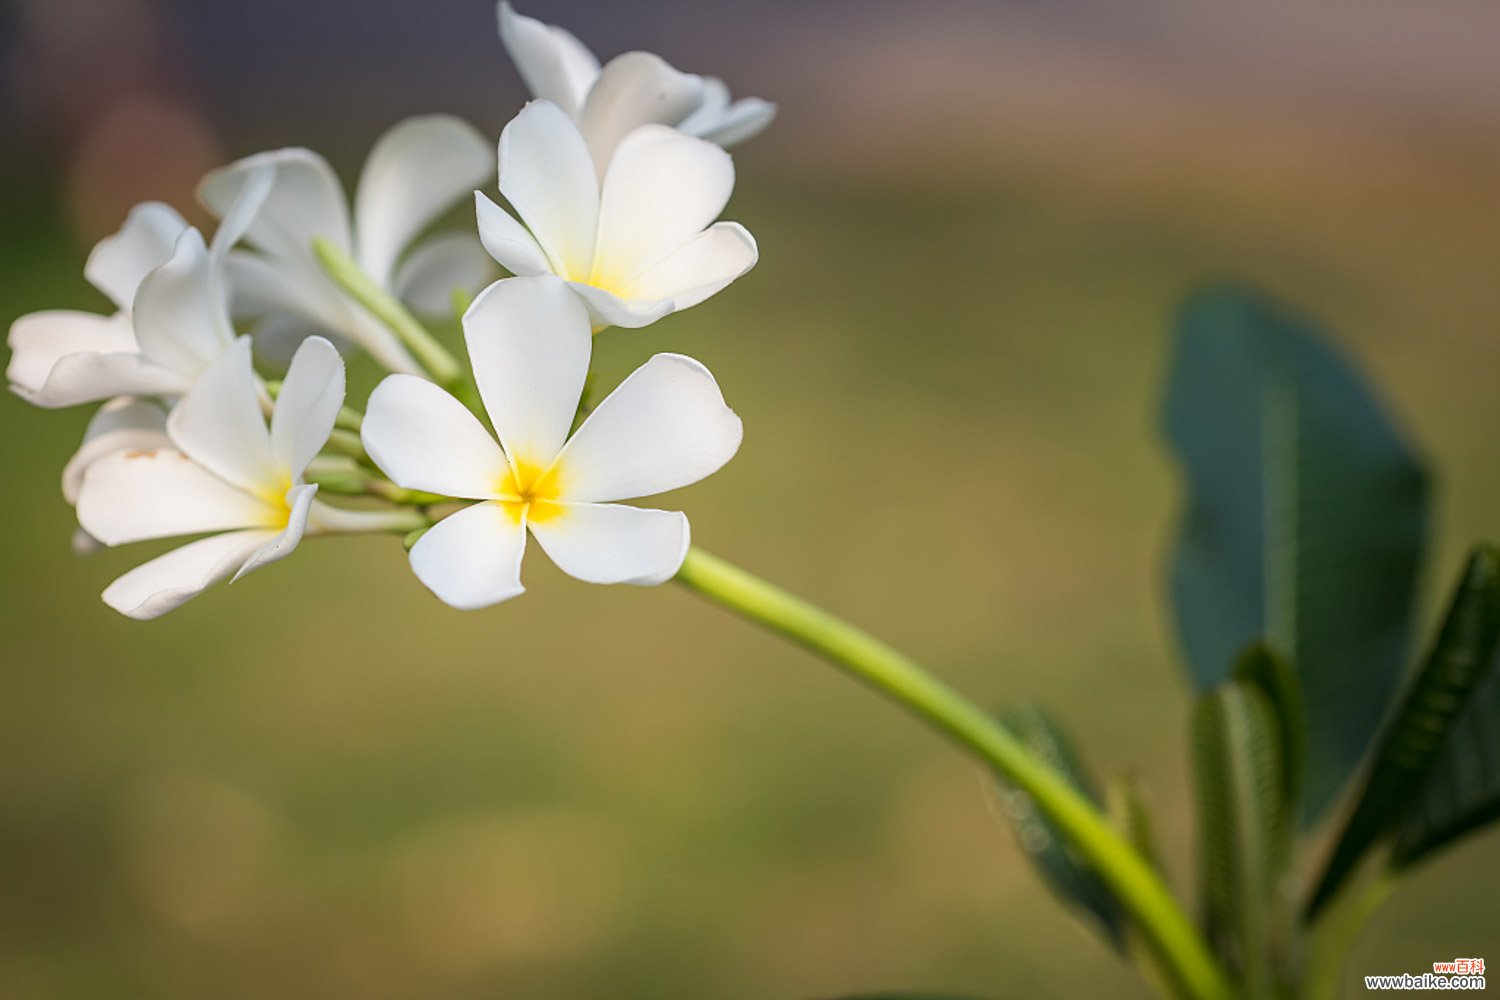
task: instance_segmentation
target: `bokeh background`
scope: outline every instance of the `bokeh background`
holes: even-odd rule
[[[874,627],[989,704],[1042,701],[1069,724],[1098,775],[1130,770],[1147,785],[1179,887],[1194,876],[1180,664],[1163,602],[1162,570],[1178,496],[1156,415],[1175,302],[1197,282],[1222,276],[1258,282],[1325,322],[1375,380],[1440,475],[1426,618],[1471,538],[1500,535],[1500,74],[1500,7],[1452,0],[1203,5],[1107,0],[589,3],[533,0],[521,9],[567,25],[605,56],[638,46],[782,104],[774,129],[737,152],[740,182],[730,213],[760,238],[762,264],[706,306],[598,344],[611,378],[657,349],[684,349],[710,364],[748,425],[743,452],[723,473],[681,495],[700,543]],[[0,997],[59,998],[808,998],[899,986],[987,997],[1146,996],[1137,978],[1050,899],[995,819],[985,780],[969,761],[829,668],[678,589],[589,588],[531,558],[525,599],[484,613],[454,613],[425,594],[392,539],[331,539],[147,626],[120,619],[97,600],[105,583],[162,545],[74,558],[57,478],[88,414],[43,412],[0,398],[0,457],[8,511],[0,546]],[[0,314],[103,303],[79,275],[86,248],[147,196],[186,208],[204,169],[261,148],[306,143],[352,174],[372,139],[404,114],[450,109],[495,135],[524,98],[484,0],[19,0],[0,13],[7,98],[0,212]],[[1500,836],[1475,836],[1404,888],[1359,949],[1354,972],[1414,972],[1462,954],[1500,960]]]

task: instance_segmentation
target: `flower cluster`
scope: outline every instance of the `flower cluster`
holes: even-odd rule
[[[250,156],[210,173],[197,190],[202,206],[219,221],[210,241],[167,204],[143,203],[89,254],[83,273],[116,307],[110,315],[55,309],[22,316],[10,327],[7,378],[14,393],[42,408],[102,403],[63,474],[63,496],[77,509],[79,549],[179,536],[201,536],[124,574],[103,592],[106,603],[132,618],[156,618],[209,587],[289,555],[305,537],[338,532],[400,533],[417,578],[454,608],[478,608],[517,596],[527,533],[566,574],[594,583],[659,584],[678,573],[689,546],[685,515],[619,503],[692,484],[733,457],[743,430],[706,367],[680,354],[656,354],[592,408],[586,398],[594,335],[609,327],[638,328],[704,301],[756,264],[757,244],[743,226],[719,219],[735,182],[728,146],[762,130],[776,107],[755,98],[732,101],[722,80],[680,72],[655,55],[632,51],[603,64],[570,33],[499,6],[500,37],[533,97],[493,144],[468,124],[445,114],[410,118],[384,133],[367,157],[351,202],[326,160],[306,148],[287,148]],[[388,372],[362,412],[346,404],[344,355],[361,349]],[[458,306],[473,382],[423,324]],[[476,208],[475,229],[431,230],[472,192]],[[481,189],[496,174],[504,207]]]

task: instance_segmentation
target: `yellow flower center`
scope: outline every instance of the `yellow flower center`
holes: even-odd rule
[[[258,491],[255,495],[270,508],[267,518],[267,526],[283,528],[289,524],[291,508],[287,500],[287,494],[291,488],[292,482],[290,476],[283,476],[277,484]]]
[[[512,461],[502,478],[498,490],[501,507],[519,524],[523,517],[531,523],[542,523],[562,515],[563,509],[557,502],[560,492],[556,465],[546,469],[535,463],[518,459]]]

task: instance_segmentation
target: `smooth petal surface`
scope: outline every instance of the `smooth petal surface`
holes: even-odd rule
[[[297,350],[274,405],[270,425],[271,452],[279,471],[286,473],[294,481],[299,480],[307,466],[327,441],[345,397],[345,368],[343,360],[332,343],[321,337],[308,337]]]
[[[250,554],[277,534],[271,531],[256,530],[225,533],[190,543],[146,563],[118,578],[103,593],[104,602],[121,613],[138,620],[149,620],[177,608],[213,584],[225,579],[238,570]]]
[[[409,553],[411,565],[419,580],[444,602],[461,610],[475,609],[495,604],[520,594],[525,590],[520,581],[520,569],[525,547],[525,527],[495,502],[482,502],[463,509],[445,518],[421,536]]]
[[[231,203],[215,231],[209,246],[209,256],[216,270],[216,279],[220,277],[219,269],[231,251],[247,234],[264,208],[274,188],[278,171],[273,161],[262,161],[252,166],[246,171]]]
[[[738,223],[723,222],[715,224],[630,280],[627,287],[632,297],[642,300],[671,299],[675,310],[688,308],[713,295],[754,266],[758,259],[758,248],[752,236]]]
[[[117,308],[128,311],[131,307],[141,280],[152,270],[171,259],[177,240],[189,225],[176,210],[161,202],[143,202],[131,210],[119,231],[100,240],[91,251],[84,268],[84,274],[88,281],[110,298]]]
[[[690,121],[685,121],[678,127],[683,131],[727,148],[748,140],[763,131],[775,118],[778,108],[776,104],[751,96],[735,102],[714,115],[706,115],[700,118],[695,114]]]
[[[508,2],[501,1],[498,11],[500,37],[518,72],[533,97],[548,100],[556,104],[571,117],[576,116],[600,71],[599,61],[575,36],[563,29],[517,13]]]
[[[287,556],[298,546],[307,528],[310,511],[318,490],[317,485],[299,484],[290,488],[285,497],[287,512],[287,522],[284,530],[255,549],[230,579],[232,583],[247,573]]]
[[[312,264],[311,247],[314,238],[323,237],[347,251],[352,247],[346,196],[334,172],[322,156],[304,148],[289,148],[249,156],[209,174],[198,188],[199,199],[220,218],[225,218],[241,192],[265,164],[275,168],[275,183],[245,237],[247,242],[267,252],[294,262]]]
[[[497,278],[495,264],[471,231],[437,234],[419,243],[403,261],[396,274],[392,290],[406,305],[419,315],[429,317],[451,317],[454,306],[454,292],[461,290],[473,296]]]
[[[297,315],[313,326],[328,329],[336,329],[345,322],[347,307],[333,285],[310,271],[288,267],[284,263],[255,252],[240,250],[228,255],[225,265],[231,291],[232,313],[236,320],[260,319],[288,313]]]
[[[531,101],[503,130],[499,144],[499,190],[508,199],[548,257],[553,271],[561,276],[585,279],[590,268],[599,216],[599,187],[587,145],[573,121],[556,105],[546,101]]]
[[[742,439],[742,421],[728,408],[712,375],[698,361],[676,354],[658,354],[630,375],[584,422],[559,456],[561,500],[573,502],[605,502],[652,495],[696,482],[722,467],[736,452]]]
[[[569,286],[587,307],[592,325],[596,331],[606,327],[615,326],[631,329],[644,327],[671,313],[675,307],[671,299],[649,300],[625,298],[594,286],[579,282],[569,282]]]
[[[127,450],[147,451],[173,448],[165,430],[166,412],[154,403],[128,396],[112,400],[100,409],[90,421],[81,446],[66,465],[62,477],[62,493],[69,504],[76,503],[85,472],[92,463],[108,453]]]
[[[152,451],[118,451],[102,456],[87,467],[78,496],[77,515],[81,528],[109,546],[178,535],[247,528],[282,527],[285,511],[228,484],[172,448]]]
[[[603,183],[592,283],[617,292],[628,286],[629,280],[702,232],[718,217],[734,188],[734,170],[730,156],[718,147],[663,126],[649,125],[634,130],[620,143]]]
[[[509,468],[497,442],[470,411],[444,390],[420,377],[394,374],[382,381],[371,394],[361,429],[363,445],[373,461],[394,482],[401,487],[472,499],[495,498]]]
[[[179,449],[216,475],[251,494],[279,496],[290,484],[272,452],[270,437],[262,413],[252,361],[250,337],[240,337],[208,368],[168,416],[168,434]]]
[[[450,115],[427,115],[407,119],[393,126],[376,142],[364,166],[357,189],[355,205],[355,230],[357,257],[369,277],[382,287],[390,287],[399,259],[419,234],[441,215],[480,185],[495,168],[494,146],[469,124]]]
[[[532,533],[554,563],[571,576],[589,583],[655,585],[671,579],[681,567],[691,539],[687,517],[682,513],[631,507],[618,504],[572,504],[562,504],[562,514],[529,526]]]
[[[476,299],[463,318],[465,337],[475,377],[483,402],[509,459],[545,468],[562,448],[578,408],[590,362],[592,334],[587,310],[562,280],[549,276],[505,279],[492,285]]]
[[[11,326],[7,342],[11,352],[5,375],[13,390],[29,401],[45,406],[64,406],[114,395],[108,380],[69,379],[67,385],[53,385],[44,392],[60,361],[71,355],[118,355],[135,359],[138,347],[127,315],[108,316],[69,310],[48,310],[20,316]]]
[[[546,253],[526,227],[480,192],[476,192],[476,213],[478,230],[483,247],[491,257],[514,275],[527,276],[551,273],[552,265]]]
[[[170,260],[147,275],[138,289],[133,312],[133,325],[140,352],[153,363],[169,369],[192,381],[223,351],[232,337],[225,301],[218,295],[208,252],[201,235],[194,228],[183,232]]]
[[[189,383],[174,372],[152,364],[138,354],[128,353],[101,354],[85,352],[69,355],[59,360],[40,389],[30,394],[18,390],[18,394],[35,405],[48,408],[66,407],[111,398],[119,394],[174,396],[185,392]]]
[[[702,104],[705,95],[704,82],[700,77],[680,72],[654,54],[637,51],[617,56],[606,64],[590,91],[577,117],[579,128],[585,137],[595,164],[597,176],[602,177],[611,164],[611,158],[624,137],[641,125],[652,124],[675,126]]]

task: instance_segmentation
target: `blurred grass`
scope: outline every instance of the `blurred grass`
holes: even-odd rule
[[[0,694],[0,994],[8,998],[101,997],[796,998],[905,986],[991,996],[1146,996],[1143,985],[1048,899],[991,814],[985,780],[965,758],[821,664],[674,589],[588,588],[532,556],[522,600],[467,615],[442,608],[411,576],[394,539],[328,539],[148,626],[122,620],[97,600],[103,585],[161,545],[74,558],[56,478],[88,415],[39,411],[0,399],[0,450],[14,516],[0,538],[0,630],[7,639]],[[1161,564],[1176,501],[1174,478],[1155,428],[1173,304],[1196,281],[1226,275],[1262,282],[1336,328],[1428,450],[1442,482],[1433,588],[1441,589],[1469,539],[1496,532],[1496,244],[1483,209],[1435,191],[1357,218],[1300,191],[1249,198],[1223,188],[1142,193],[1079,187],[1042,171],[934,182],[823,175],[757,176],[731,209],[761,240],[761,266],[718,298],[641,333],[613,333],[597,342],[605,386],[657,350],[685,350],[711,366],[748,427],[744,449],[723,473],[680,494],[698,542],[873,628],[988,704],[1035,700],[1053,707],[1101,775],[1130,768],[1148,787],[1179,887],[1192,877],[1180,673],[1162,605]],[[1365,971],[1408,971],[1494,943],[1500,922],[1469,874],[1500,862],[1500,839],[1490,833],[1423,873],[1380,920],[1355,965]],[[83,255],[42,208],[8,226],[0,250],[0,314],[97,301],[78,276]],[[1445,225],[1407,242],[1402,226],[1436,218]]]

